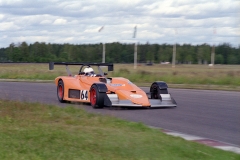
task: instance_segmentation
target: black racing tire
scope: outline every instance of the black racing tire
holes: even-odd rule
[[[64,98],[64,82],[61,80],[58,81],[57,90],[57,95],[58,99],[61,103],[65,103],[66,101],[62,98]]]
[[[95,108],[103,108],[104,106],[104,97],[106,93],[100,93],[98,90],[98,89],[96,85],[93,85],[90,90],[90,102],[92,107]]]
[[[151,95],[151,99],[161,99],[160,94],[160,90],[158,85],[154,83],[154,84],[151,85],[150,91]]]

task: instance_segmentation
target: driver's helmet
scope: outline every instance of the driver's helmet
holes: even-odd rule
[[[85,68],[84,71],[85,75],[88,76],[95,76],[94,71],[91,67],[87,67],[89,68]]]

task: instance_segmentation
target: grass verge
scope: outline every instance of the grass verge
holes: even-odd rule
[[[191,84],[214,85],[221,85],[240,86],[240,67],[237,65],[217,65],[213,67],[210,67],[206,65],[178,65],[174,68],[171,67],[171,65],[166,65],[156,64],[152,66],[138,65],[137,69],[133,69],[133,64],[114,64],[114,72],[109,72],[109,76],[118,77],[118,76],[127,78],[136,83],[151,83],[155,81],[164,81],[170,84]],[[56,65],[54,70],[50,71],[49,72],[48,65],[49,64],[19,63],[0,64],[0,79],[18,79],[41,80],[54,80],[58,76],[63,75],[67,75],[66,73],[65,66],[60,66]],[[77,74],[80,66],[70,66],[70,70],[71,70],[73,74]],[[106,71],[106,66],[103,70]]]
[[[147,66],[143,64],[139,64],[138,68],[133,70],[133,64],[114,64],[114,71],[109,73],[109,77],[124,77],[128,79],[134,83],[139,86],[145,86],[150,87],[151,83],[155,81],[164,81],[168,84],[170,88],[177,88],[200,89],[229,90],[232,91],[240,91],[240,69],[239,65],[215,65],[214,67],[210,67],[206,65],[177,65],[173,68],[169,65],[154,64],[153,66]],[[49,71],[47,63],[43,64],[25,63],[17,63],[1,64],[0,62],[0,81],[17,81],[40,82],[52,82],[57,76],[66,75],[65,66],[60,66],[56,65],[54,70]],[[69,67],[73,74],[77,74],[80,66],[69,66]],[[107,72],[106,67],[102,69]]]
[[[233,153],[216,149],[192,142],[186,141],[182,139],[166,135],[158,130],[150,128],[140,123],[129,122],[108,116],[99,115],[88,113],[81,109],[72,107],[60,108],[55,106],[36,103],[23,103],[14,101],[0,100],[0,160],[10,160],[33,159],[39,160],[56,159],[61,159],[102,160],[106,159],[117,160],[125,159],[134,160],[141,160],[155,159],[168,160],[175,159],[179,160],[206,159],[222,160],[231,159],[239,159],[240,155]]]

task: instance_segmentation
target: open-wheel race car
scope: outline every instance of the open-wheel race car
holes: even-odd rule
[[[108,69],[108,71],[113,71],[113,63],[87,63],[49,62],[49,69],[52,70],[54,69],[54,65],[65,65],[67,70],[68,76],[60,76],[55,79],[55,83],[57,87],[57,96],[59,101],[63,103],[67,101],[78,102],[90,103],[93,108],[99,108],[116,106],[127,107],[144,107],[148,108],[155,107],[175,107],[178,105],[168,92],[168,87],[165,82],[159,81],[153,82],[148,93],[144,91],[140,88],[131,82],[127,79],[122,77],[107,77],[107,73],[103,72],[103,69]],[[72,75],[68,67],[70,65],[79,65],[80,67],[79,71],[76,75]],[[98,71],[94,71],[92,67],[96,67]]]

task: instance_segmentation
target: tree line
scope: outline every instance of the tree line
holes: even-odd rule
[[[95,44],[53,44],[42,42],[36,42],[32,44],[27,44],[26,42],[22,42],[17,44],[11,43],[8,47],[0,49],[0,62],[48,62],[52,61],[59,62],[102,62],[103,43]],[[193,45],[189,44],[176,44],[176,63],[181,64],[196,64],[211,63],[211,52],[215,52],[215,64],[240,64],[240,45],[237,47],[230,46],[232,45],[228,43],[224,43],[218,45],[213,48],[210,44]],[[151,44],[148,43],[144,44],[137,44],[137,61],[140,63],[153,62],[151,63],[172,62],[173,45],[169,44]],[[127,44],[115,42],[105,44],[105,62],[120,63],[133,63],[134,59],[134,44]]]

